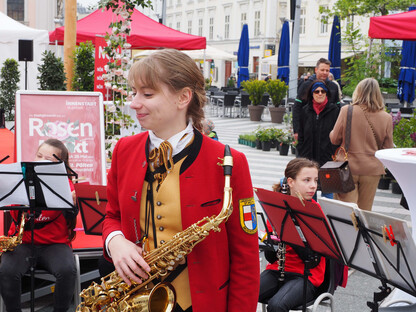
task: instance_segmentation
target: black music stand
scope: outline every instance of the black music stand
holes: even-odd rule
[[[356,204],[321,198],[319,201],[329,221],[345,259],[346,265],[356,269],[380,280],[382,285],[378,293],[374,292],[373,302],[366,302],[373,312],[378,312],[378,303],[391,293],[391,289],[387,284],[392,285],[416,297],[416,278],[413,272],[416,272],[414,261],[416,257],[416,247],[410,232],[405,221],[373,212],[360,210]]]
[[[335,259],[343,263],[343,257],[331,229],[323,212],[317,204],[307,201],[301,202],[298,198],[288,195],[259,188],[256,188],[255,191],[260,203],[276,233],[282,242],[308,248],[313,251],[318,253]],[[306,297],[306,286],[309,274],[309,261],[305,261],[304,283],[303,296],[304,302],[302,311],[306,311],[307,298]]]
[[[34,261],[34,221],[36,217],[43,210],[65,210],[76,209],[72,202],[72,196],[69,186],[68,177],[74,174],[68,174],[65,163],[61,162],[25,162],[9,164],[0,166],[0,183],[2,187],[0,190],[0,210],[29,210],[29,216],[31,231],[32,256],[28,259],[30,264],[31,292],[31,311],[34,312],[34,272],[35,268]]]
[[[102,235],[102,223],[105,217],[105,210],[107,202],[106,187],[105,185],[92,185],[84,183],[79,183],[75,185],[75,193],[76,191],[78,205],[80,209],[84,230],[87,235]]]

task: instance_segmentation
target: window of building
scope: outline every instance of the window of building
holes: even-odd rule
[[[301,8],[300,15],[300,24],[299,33],[301,34],[305,34],[306,24],[306,10],[305,8]]]
[[[320,16],[320,34],[323,35],[327,34],[328,32],[328,15],[326,13],[322,13]],[[320,8],[324,9],[328,9],[328,7],[326,6],[321,6]]]
[[[179,32],[180,30],[181,24],[179,20],[176,24],[176,28]]]
[[[260,35],[260,11],[255,11],[254,26],[254,36],[256,37]]]
[[[203,32],[203,20],[201,17],[198,21],[198,36],[202,36]]]
[[[225,18],[225,24],[224,35],[224,39],[229,39],[230,23],[230,15],[226,15]]]
[[[24,21],[24,0],[7,0],[7,15],[17,21]]]
[[[241,13],[241,29],[242,29],[244,24],[247,24],[247,13]]]
[[[192,20],[188,20],[188,34],[191,34],[192,32]]]
[[[213,40],[214,28],[214,18],[212,17],[210,17],[209,22],[209,39],[212,40]]]

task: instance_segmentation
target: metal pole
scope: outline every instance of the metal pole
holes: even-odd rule
[[[166,25],[166,0],[162,0],[162,24],[165,25]]]
[[[289,98],[296,98],[297,94],[298,72],[298,66],[299,44],[299,36],[300,20],[300,16],[301,0],[296,0],[295,15],[293,27],[292,42],[290,54],[290,65],[289,88]]]

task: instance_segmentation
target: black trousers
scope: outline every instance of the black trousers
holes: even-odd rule
[[[76,276],[77,273],[72,249],[67,244],[53,244],[49,245],[34,245],[34,255],[35,267],[40,267],[55,276],[56,282],[54,296],[54,312],[66,312],[70,306],[74,292]],[[1,258],[0,269],[0,292],[6,306],[7,312],[21,312],[21,296],[22,286],[21,280],[24,274],[29,271],[30,265],[28,259],[32,254],[31,244],[22,244],[16,247],[14,251],[4,253]]]

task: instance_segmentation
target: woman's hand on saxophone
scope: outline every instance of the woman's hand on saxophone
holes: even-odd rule
[[[115,235],[108,243],[108,247],[114,264],[118,274],[128,285],[131,285],[131,280],[141,285],[142,281],[139,276],[143,279],[147,279],[149,275],[145,272],[150,272],[150,267],[145,261],[142,256],[142,249],[136,245],[132,242],[128,240],[122,235]]]

